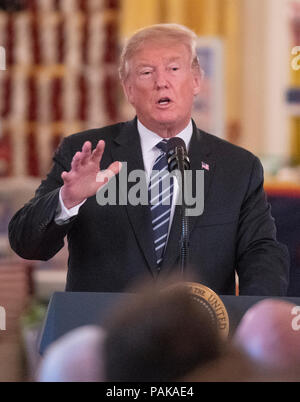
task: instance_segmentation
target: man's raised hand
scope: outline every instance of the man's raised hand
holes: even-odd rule
[[[121,166],[120,162],[114,162],[104,171],[100,171],[100,164],[106,143],[101,139],[94,150],[92,151],[91,143],[87,140],[83,145],[82,150],[76,153],[73,158],[71,164],[71,168],[69,172],[64,171],[61,175],[64,184],[61,190],[61,194],[63,202],[66,208],[69,209],[79,204],[87,198],[95,195],[99,188],[106,184],[110,178],[119,173]]]

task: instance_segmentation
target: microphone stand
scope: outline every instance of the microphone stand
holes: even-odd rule
[[[189,246],[188,242],[189,230],[189,221],[186,215],[185,191],[185,175],[184,156],[182,148],[176,148],[177,152],[181,155],[177,158],[178,162],[178,169],[180,173],[181,177],[181,188],[180,190],[182,195],[181,210],[181,228],[180,251],[180,270],[182,276],[186,269],[188,262],[188,252]]]

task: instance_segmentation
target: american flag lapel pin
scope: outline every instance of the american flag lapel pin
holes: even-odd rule
[[[201,163],[202,169],[208,170],[206,171],[209,171],[209,164],[206,163],[202,161],[202,165]]]

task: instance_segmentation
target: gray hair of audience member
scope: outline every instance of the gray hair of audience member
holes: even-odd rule
[[[107,381],[126,381],[131,382],[144,381],[173,381],[181,378],[196,367],[216,358],[221,355],[225,343],[218,329],[215,321],[213,321],[206,307],[193,300],[192,296],[181,286],[175,286],[172,291],[153,289],[138,294],[132,295],[126,303],[122,302],[112,314],[105,326],[107,333],[104,343],[104,364]]]
[[[64,335],[48,347],[38,369],[36,380],[39,382],[87,382],[104,381],[104,376],[102,362],[102,346],[105,335],[104,331],[100,327],[90,325],[77,328]]]
[[[186,45],[191,55],[191,67],[197,69],[202,76],[203,72],[200,67],[197,55],[197,36],[193,31],[182,25],[178,24],[156,24],[138,30],[128,39],[121,53],[119,71],[119,75],[122,82],[126,81],[129,73],[129,62],[133,55],[141,49],[145,43],[153,42],[157,46],[164,44],[175,44],[182,43]]]
[[[255,362],[270,370],[284,373],[286,377],[295,373],[300,375],[300,331],[293,327],[293,321],[296,318],[294,313],[297,306],[287,301],[276,299],[267,299],[257,303],[246,312],[235,333],[234,338],[234,343],[247,353],[248,356]]]

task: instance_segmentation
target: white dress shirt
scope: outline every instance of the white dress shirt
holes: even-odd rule
[[[138,120],[137,122],[137,126],[140,138],[143,159],[147,182],[147,186],[149,183],[150,177],[153,167],[155,161],[161,152],[156,146],[163,138],[157,134],[148,129]],[[56,224],[62,224],[68,221],[72,217],[77,215],[80,207],[84,204],[86,200],[70,209],[67,209],[64,204],[61,195],[61,189],[59,195],[59,202],[56,213],[55,220]],[[175,136],[184,140],[188,151],[193,129],[191,120],[186,128]],[[174,180],[174,187],[170,218],[169,231],[174,216],[175,204],[178,194],[178,184],[176,180]]]
[[[150,176],[155,162],[157,158],[162,152],[155,146],[164,139],[148,129],[138,120],[137,126],[140,137],[143,158],[145,171],[146,174],[147,184],[149,187]],[[191,120],[187,127],[175,136],[181,138],[185,143],[188,151],[193,129]],[[179,192],[179,187],[177,181],[178,180],[174,180],[174,185],[172,202],[170,215],[169,228],[170,233],[171,222],[172,224],[175,209],[175,205]]]

